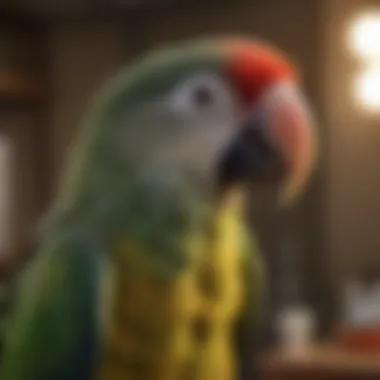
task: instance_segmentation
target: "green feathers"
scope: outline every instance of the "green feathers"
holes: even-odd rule
[[[7,333],[5,349],[1,362],[0,371],[0,378],[14,380],[87,379],[93,371],[93,359],[97,352],[97,296],[99,281],[98,275],[101,255],[90,241],[83,237],[83,233],[66,233],[62,230],[58,236],[49,238],[23,278],[21,285],[21,292],[17,300],[15,312],[12,316],[12,323]]]

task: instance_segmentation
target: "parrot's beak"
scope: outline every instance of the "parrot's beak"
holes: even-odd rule
[[[284,171],[283,162],[280,158],[277,152],[267,140],[262,131],[262,127],[252,120],[252,124],[248,123],[244,124],[243,130],[228,148],[222,159],[219,168],[219,183],[221,188],[229,188],[236,184],[246,184],[252,182],[265,182],[282,177]]]
[[[259,112],[255,112],[254,116],[250,116],[241,124],[241,131],[223,158],[220,168],[220,181],[225,188],[229,184],[240,182],[257,182],[280,181],[280,202],[287,204],[295,199],[306,184],[315,162],[316,143],[312,118],[301,96],[297,92],[294,87],[286,84],[271,87],[263,96],[259,106]]]

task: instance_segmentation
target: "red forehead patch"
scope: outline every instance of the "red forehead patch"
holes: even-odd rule
[[[232,82],[236,88],[244,104],[253,104],[258,98],[263,90],[279,79],[297,79],[297,74],[295,69],[291,63],[276,50],[262,44],[242,43],[231,42],[227,44],[229,58],[227,70]]]

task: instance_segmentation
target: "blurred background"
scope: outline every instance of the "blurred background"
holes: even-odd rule
[[[366,347],[377,347],[372,341],[377,332],[375,327],[380,321],[380,291],[375,298],[380,268],[380,73],[380,2],[353,0],[222,0],[218,1],[78,0],[1,0],[0,5],[0,280],[5,282],[26,259],[33,244],[37,220],[47,210],[55,193],[67,150],[75,134],[82,115],[95,92],[119,67],[153,46],[189,37],[217,34],[242,34],[266,38],[288,53],[302,69],[306,91],[318,115],[321,141],[320,166],[307,193],[292,212],[281,213],[269,202],[254,200],[250,214],[270,267],[271,299],[267,322],[267,343],[276,348],[279,343],[276,330],[279,315],[283,315],[281,329],[297,322],[314,319],[313,342],[333,341],[345,325],[350,332],[372,327],[370,344],[362,335],[346,338]],[[354,360],[345,358],[340,365]]]

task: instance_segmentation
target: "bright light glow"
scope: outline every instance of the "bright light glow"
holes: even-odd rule
[[[380,10],[363,14],[354,20],[353,21],[349,29],[349,41],[355,54],[362,58],[380,57]]]
[[[354,95],[357,101],[361,107],[367,111],[374,112],[380,112],[380,63],[374,67],[367,68],[363,72],[358,74],[355,81],[354,86]]]

